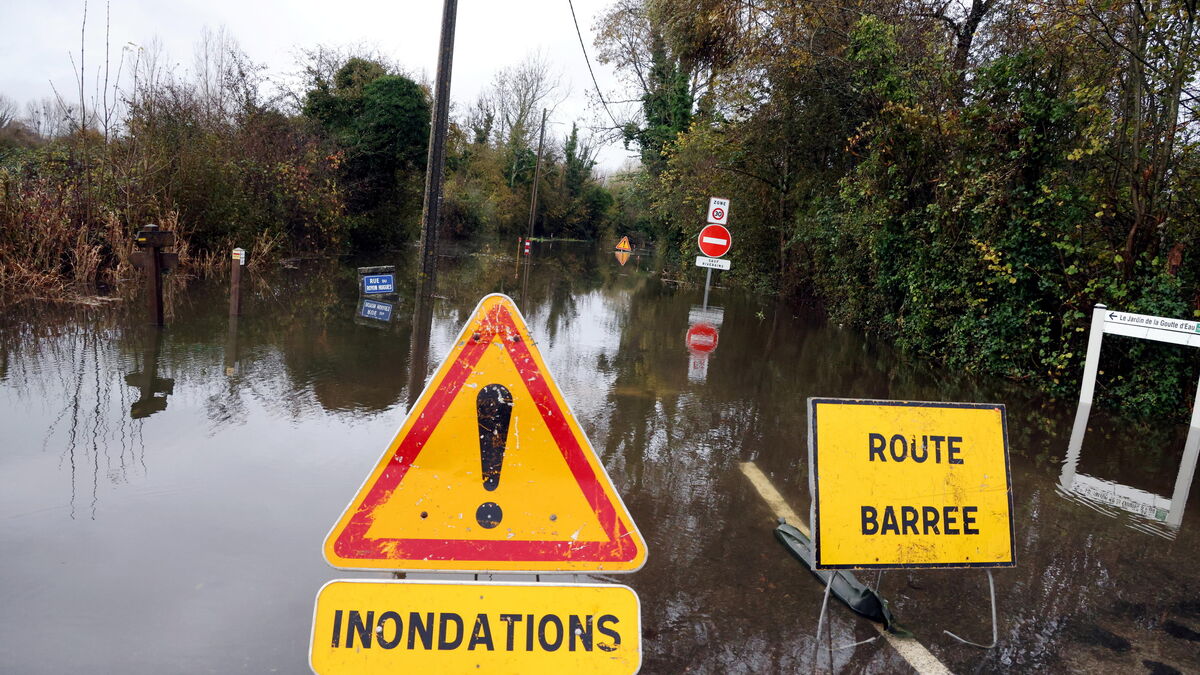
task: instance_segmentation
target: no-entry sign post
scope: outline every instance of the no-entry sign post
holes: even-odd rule
[[[720,259],[731,249],[732,237],[725,225],[728,219],[730,200],[716,197],[711,197],[707,212],[707,223],[700,232],[697,239],[698,247],[703,255],[696,257],[696,266],[706,268],[706,276],[704,306],[707,308],[712,269],[730,270],[731,261]]]

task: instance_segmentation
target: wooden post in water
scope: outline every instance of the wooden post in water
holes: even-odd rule
[[[179,261],[176,253],[164,253],[161,249],[174,244],[174,233],[169,231],[160,231],[155,223],[144,226],[135,237],[135,244],[140,250],[133,252],[130,258],[132,264],[142,269],[146,279],[146,299],[150,323],[157,326],[164,326],[162,271],[173,270]]]
[[[238,248],[232,249],[231,264],[231,277],[230,294],[229,317],[237,317],[241,315],[241,291],[242,269],[245,264],[245,259],[246,253],[244,249]]]
[[[147,284],[147,306],[151,323],[157,326],[164,326],[163,292],[161,274],[161,249],[157,246],[150,245],[146,251],[146,261],[144,267]],[[158,229],[156,225],[146,227]]]

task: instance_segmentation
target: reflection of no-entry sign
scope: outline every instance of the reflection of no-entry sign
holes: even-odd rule
[[[698,245],[701,252],[707,257],[718,258],[726,254],[731,246],[731,236],[728,229],[722,225],[716,224],[709,224],[702,229],[698,237]]]
[[[686,344],[688,349],[693,352],[705,354],[711,353],[717,347],[718,341],[718,332],[716,328],[706,323],[700,323],[689,328],[686,337]]]

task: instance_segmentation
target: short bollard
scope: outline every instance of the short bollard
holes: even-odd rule
[[[242,269],[245,265],[246,253],[244,249],[235,247],[232,251],[231,272],[230,301],[229,317],[236,317],[241,316],[241,287]]]

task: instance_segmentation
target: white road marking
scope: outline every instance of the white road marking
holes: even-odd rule
[[[906,661],[921,675],[952,675],[952,672],[918,641],[914,638],[903,638],[887,632],[880,623],[869,622]],[[798,529],[807,537],[813,536],[806,523],[790,506],[761,470],[752,462],[741,463],[742,471],[776,515]]]

